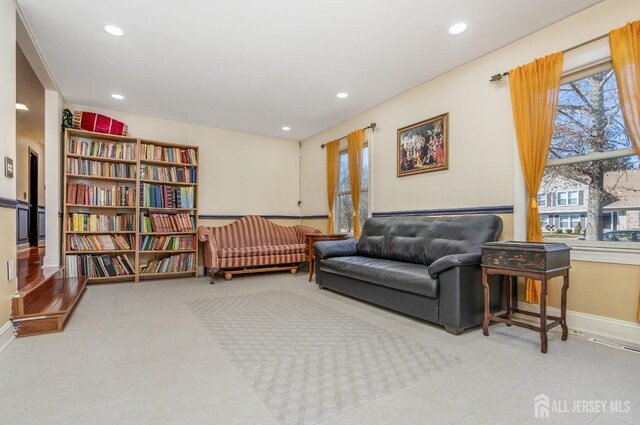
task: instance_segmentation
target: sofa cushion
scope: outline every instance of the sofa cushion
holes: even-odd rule
[[[226,248],[218,250],[218,256],[221,258],[248,257],[255,256],[274,255],[291,254],[304,253],[308,247],[303,244],[289,244],[287,245],[281,245],[259,246],[236,248]]]
[[[319,266],[322,271],[352,278],[382,286],[420,295],[432,298],[438,298],[438,281],[429,275],[427,265],[417,264],[381,259],[358,256],[349,257],[335,257],[321,260]]]
[[[444,256],[455,254],[479,253],[481,245],[487,242],[496,241],[502,230],[502,220],[496,215],[468,215],[449,217],[423,217],[419,216],[405,217],[375,217],[367,220],[364,225],[361,236],[357,245],[357,255],[427,265]]]

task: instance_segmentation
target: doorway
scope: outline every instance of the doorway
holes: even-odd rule
[[[30,148],[29,149],[29,180],[28,184],[29,190],[29,221],[28,229],[29,245],[32,247],[37,247],[39,242],[38,210],[38,202],[39,198],[38,187],[38,163],[39,159],[37,153]]]

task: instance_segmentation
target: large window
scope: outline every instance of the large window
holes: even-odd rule
[[[350,189],[350,183],[348,167],[348,156],[347,151],[342,151],[340,155],[339,184],[336,202],[336,227],[338,232],[353,234],[353,215],[354,211],[353,206]],[[368,147],[365,145],[362,155],[362,174],[360,204],[360,224],[362,225],[368,216],[369,212],[368,202],[369,196],[368,184],[369,174]]]
[[[640,207],[640,171],[639,160],[633,149],[622,118],[615,75],[609,64],[584,72],[565,77],[560,88],[559,103],[554,132],[540,193],[556,193],[556,206],[561,206],[556,228],[541,220],[542,231],[545,239],[559,238],[592,241],[611,240],[604,237],[607,230],[613,229],[617,217],[602,210],[608,206]],[[547,205],[545,212],[552,212],[552,207]],[[562,233],[559,229],[568,230]]]

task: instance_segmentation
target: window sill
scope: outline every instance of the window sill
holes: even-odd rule
[[[587,246],[575,244],[566,244],[571,246],[571,259],[574,261],[581,261],[605,263],[633,265],[640,265],[640,250],[632,248],[617,248],[598,246]]]

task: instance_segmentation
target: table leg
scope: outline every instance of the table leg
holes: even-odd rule
[[[512,320],[512,316],[513,314],[512,310],[513,306],[512,304],[513,288],[513,281],[514,277],[510,276],[505,276],[507,281],[508,289],[507,293],[508,297],[507,304],[507,319]],[[513,326],[509,323],[507,323],[507,326],[509,327]]]
[[[541,350],[542,353],[546,353],[548,347],[547,328],[546,330],[547,322],[546,324],[547,317],[546,313],[547,289],[547,281],[546,276],[541,279],[540,309],[540,328]]]
[[[489,329],[488,331],[489,323],[489,296],[488,277],[486,271],[483,266],[482,273],[482,281],[484,297],[484,308],[483,329],[483,333],[485,336],[489,336]]]
[[[569,287],[569,275],[568,271],[564,276],[564,280],[563,285],[561,292],[561,319],[562,335],[561,340],[566,341],[568,337],[568,328],[566,320],[567,298],[567,291]]]
[[[310,236],[306,236],[309,238],[307,244],[307,257],[309,257],[309,283],[313,277],[313,238]]]

